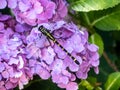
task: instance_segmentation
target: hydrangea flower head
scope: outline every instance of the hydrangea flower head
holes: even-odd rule
[[[47,23],[41,24],[50,31],[49,31],[59,43],[60,44],[73,56],[75,57],[80,64],[75,63],[73,59],[71,59],[69,55],[67,55],[65,51],[60,48],[59,45],[58,45],[48,38],[38,30],[39,26],[32,29],[31,33],[27,36],[27,46],[26,50],[28,51],[27,56],[31,61],[32,62],[36,61],[38,63],[34,63],[31,68],[35,74],[37,74],[43,79],[47,79],[51,76],[53,82],[57,84],[58,86],[62,88],[66,88],[68,90],[75,90],[79,89],[77,83],[74,81],[78,78],[79,79],[85,79],[88,77],[88,73],[92,67],[93,68],[97,75],[99,71],[98,69],[99,61],[98,47],[96,45],[88,43],[88,34],[84,27],[80,29],[74,24],[72,23],[67,23],[63,21],[59,21],[55,23]],[[69,87],[74,87],[74,89],[73,89]],[[34,49],[30,48],[33,47],[34,47]]]
[[[16,30],[19,25],[19,23],[17,23],[14,19],[7,15],[4,15],[0,14],[0,90],[9,90],[15,88],[18,84],[20,89],[24,88],[23,87],[23,85],[27,84],[30,79],[32,79],[33,74],[32,76],[32,74],[30,70],[29,72],[29,67],[27,67],[27,62],[25,54],[25,47],[22,36],[23,36],[22,32],[20,33],[16,31],[18,30]],[[21,29],[23,29],[24,32],[23,26],[24,27],[28,28],[27,27],[27,26],[23,25]]]
[[[12,89],[16,87],[18,85],[20,89],[23,89],[23,85],[27,84],[29,80],[33,78],[33,75],[39,75],[41,79],[45,80],[51,78],[53,82],[57,84],[60,88],[64,88],[67,90],[76,90],[78,89],[78,85],[75,81],[77,80],[75,79],[86,79],[91,68],[93,68],[96,74],[100,73],[99,72],[98,65],[99,67],[99,59],[98,48],[96,45],[88,43],[88,33],[86,29],[82,27],[80,29],[73,23],[68,23],[61,20],[66,16],[67,12],[67,9],[64,0],[1,0],[0,7],[0,9],[2,9],[6,7],[6,6],[11,9],[16,19],[16,20],[7,15],[1,15],[0,13],[0,88],[1,90]],[[40,32],[39,28],[42,24],[47,31],[48,29],[50,33],[56,40],[56,41],[51,40],[46,36],[50,34],[44,35],[42,32]],[[74,58],[80,63],[79,64],[74,61]],[[38,26],[31,28],[29,25],[33,26],[38,25]]]
[[[52,22],[57,21],[64,18],[66,16],[67,12],[67,8],[65,4],[64,0],[2,0],[0,4],[0,8],[2,9],[6,7],[7,6],[11,9],[16,18],[17,21],[21,23],[26,23],[33,26],[38,24],[48,22]]]

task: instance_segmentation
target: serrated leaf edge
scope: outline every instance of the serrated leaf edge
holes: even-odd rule
[[[118,5],[119,3],[120,5],[120,2],[115,4],[116,5],[105,8],[92,10],[84,11],[75,10],[74,7],[75,2],[77,4],[84,1],[81,0],[81,1],[77,1],[70,4],[71,8],[76,11],[83,12],[87,12],[94,11],[105,10],[109,8],[112,8]],[[87,3],[86,2],[86,4],[87,4]]]

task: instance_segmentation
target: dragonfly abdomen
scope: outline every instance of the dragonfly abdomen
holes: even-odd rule
[[[71,55],[60,43],[56,40],[53,42],[55,43],[67,54],[75,63],[79,64],[79,63],[76,58]]]

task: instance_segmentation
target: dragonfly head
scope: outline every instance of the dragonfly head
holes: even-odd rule
[[[41,25],[38,30],[42,32],[42,33],[46,35],[47,30],[46,32],[46,28],[43,27],[45,26]]]
[[[44,28],[44,26],[42,25],[39,27],[39,31],[42,31]]]
[[[38,29],[41,33],[42,31],[42,34],[47,35],[48,35],[48,31],[42,24]]]

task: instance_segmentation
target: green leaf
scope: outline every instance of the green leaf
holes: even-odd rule
[[[105,31],[120,30],[120,23],[119,25],[120,21],[120,16],[119,18],[120,14],[120,4],[116,6],[117,7],[106,9],[107,10],[98,11],[88,12],[87,15],[88,19],[89,17],[90,22],[89,26],[90,24],[90,27],[92,27],[94,26],[101,30]]]
[[[86,80],[82,80],[81,83],[79,84],[79,90],[86,90],[87,89],[87,90],[93,90],[94,87]],[[83,87],[85,87],[83,88]],[[87,88],[85,89],[85,88]],[[81,88],[82,88],[82,89]]]
[[[114,12],[110,14],[104,16],[98,19],[94,22],[95,27],[96,27],[102,30],[107,31],[116,30],[120,30],[120,11],[116,12]]]
[[[96,33],[95,33],[91,35],[89,39],[90,42],[97,45],[99,48],[98,52],[99,52],[100,55],[102,55],[104,49],[104,45],[102,39],[100,35]]]
[[[95,85],[97,81],[98,80],[94,77],[88,77],[87,80],[90,84]]]
[[[98,0],[100,1],[96,0],[77,0],[73,2],[70,3],[72,4],[70,4],[73,10],[78,11],[87,12],[97,10],[101,10],[106,9],[111,7],[115,7],[114,6],[119,4],[120,2],[120,0]]]
[[[106,83],[105,84],[105,90],[119,90],[120,86],[120,72],[117,72],[110,74]]]
[[[102,88],[100,87],[98,87],[94,90],[102,90]]]

